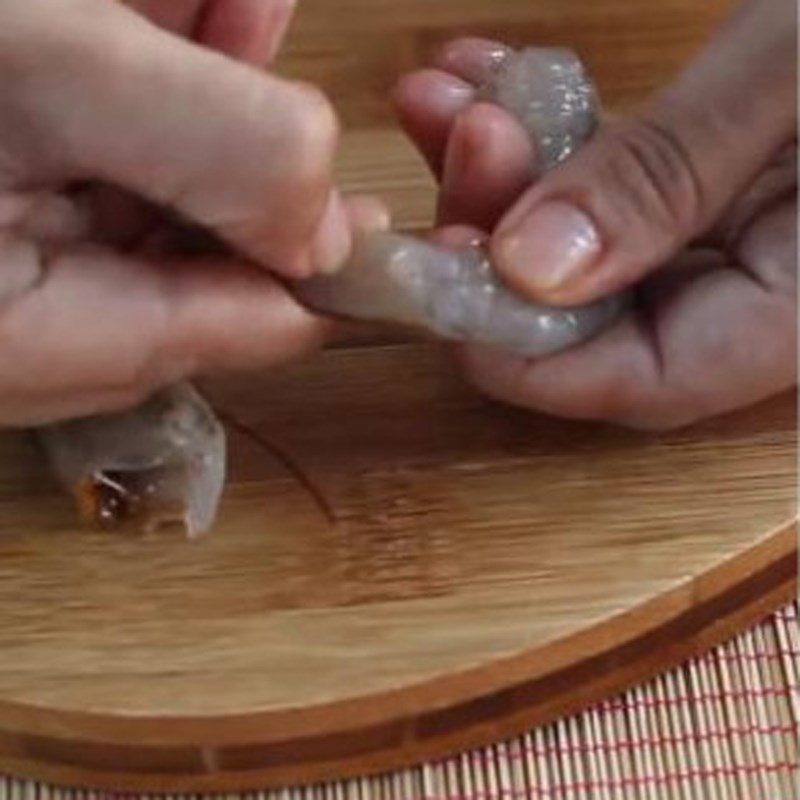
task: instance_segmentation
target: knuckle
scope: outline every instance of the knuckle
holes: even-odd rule
[[[614,173],[615,183],[621,186],[623,195],[636,205],[634,211],[671,237],[677,232],[692,233],[697,220],[701,219],[704,202],[701,182],[691,154],[678,135],[668,127],[641,117],[615,124],[610,132],[611,145],[608,166]]]

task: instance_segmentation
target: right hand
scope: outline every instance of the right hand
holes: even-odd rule
[[[294,357],[322,342],[325,325],[299,306],[270,272],[297,279],[338,265],[349,251],[353,221],[332,183],[332,161],[337,142],[337,122],[325,97],[309,86],[280,79],[257,68],[272,60],[293,12],[294,0],[128,0],[127,5],[106,0],[0,0],[0,425],[27,425],[130,406],[158,387],[202,371],[266,366]],[[189,257],[169,248],[175,229],[185,224],[205,229],[226,243],[237,256]]]
[[[578,305],[635,285],[633,306],[609,329],[588,342],[544,359],[525,359],[474,345],[460,349],[467,375],[488,395],[526,408],[565,417],[605,420],[647,429],[675,428],[748,405],[794,386],[797,380],[797,137],[796,4],[790,0],[748,0],[673,83],[653,95],[629,118],[604,121],[590,141],[569,159],[531,183],[532,146],[517,122],[500,108],[472,101],[505,47],[495,42],[463,40],[446,47],[436,62],[440,69],[419,71],[405,78],[397,89],[402,121],[441,178],[440,224],[472,225],[485,232],[494,265],[507,283],[532,300],[557,305]]]

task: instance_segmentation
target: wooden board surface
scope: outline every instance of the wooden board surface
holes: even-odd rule
[[[355,127],[379,127],[394,124],[387,96],[398,75],[423,63],[442,42],[460,35],[476,35],[499,39],[514,45],[570,46],[581,53],[607,102],[617,108],[632,105],[679,70],[698,49],[711,29],[733,4],[731,0],[641,0],[635,3],[630,0],[300,0],[297,20],[279,63],[282,71],[322,86],[332,97],[348,129]]]
[[[144,788],[227,788],[301,781],[426,757],[492,739],[575,707],[716,640],[791,596],[794,586],[795,401],[792,396],[685,433],[659,437],[553,421],[491,405],[465,388],[437,349],[412,345],[338,350],[280,375],[210,388],[215,404],[289,451],[325,496],[337,520],[331,526],[301,487],[248,437],[232,435],[232,478],[217,534],[194,545],[162,536],[140,542],[81,531],[73,524],[69,505],[50,489],[25,438],[3,437],[0,473],[0,767],[75,782]]]
[[[215,404],[292,455],[332,507],[335,525],[274,457],[246,435],[231,433],[232,476],[217,534],[194,545],[169,536],[136,541],[86,532],[75,526],[69,504],[50,486],[29,440],[19,435],[0,436],[0,769],[75,784],[138,789],[231,789],[310,780],[390,767],[499,738],[577,708],[719,640],[790,597],[795,590],[795,397],[789,396],[686,432],[659,437],[551,420],[493,405],[466,388],[440,348],[418,343],[336,349],[303,365],[269,376],[241,378],[208,387]],[[320,81],[333,94],[348,126],[339,170],[347,187],[389,195],[402,227],[424,227],[433,209],[432,185],[419,159],[389,124],[386,90],[395,76],[456,30],[579,46],[613,106],[627,106],[667,76],[693,51],[727,4],[666,0],[660,3],[406,0],[305,0],[283,64],[291,74]]]

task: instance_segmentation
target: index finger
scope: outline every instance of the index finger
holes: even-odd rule
[[[324,267],[323,260],[310,247],[330,199],[338,122],[328,100],[315,88],[277,78],[160,30],[121,5],[100,3],[94,12],[54,19],[37,6],[36,13],[11,20],[20,27],[19,37],[6,30],[10,44],[9,60],[26,78],[8,92],[8,117],[31,133],[24,142],[12,141],[11,159],[20,160],[21,181],[74,178],[102,180],[132,191],[211,230],[248,257],[289,277],[303,278]],[[26,45],[31,41],[42,42],[34,57]],[[336,223],[333,230],[343,238],[349,233]]]
[[[441,177],[448,142],[452,128],[459,114],[471,104],[475,98],[477,87],[489,78],[492,68],[510,51],[505,45],[491,40],[472,38],[462,38],[447,44],[434,56],[434,69],[420,69],[405,76],[396,85],[393,95],[395,105],[404,128],[422,154],[437,177]]]

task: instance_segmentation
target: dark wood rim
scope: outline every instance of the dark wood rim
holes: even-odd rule
[[[146,791],[227,791],[303,784],[395,769],[505,739],[568,714],[640,682],[728,639],[797,596],[797,536],[794,522],[717,567],[645,603],[583,631],[529,652],[465,672],[395,691],[324,706],[219,719],[122,719],[0,703],[0,768],[13,775],[86,788]]]

